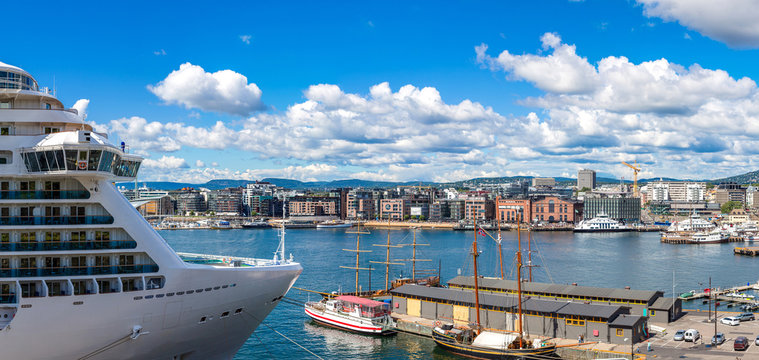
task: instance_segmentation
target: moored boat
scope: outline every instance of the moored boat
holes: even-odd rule
[[[324,221],[326,222],[318,223],[316,226],[317,229],[334,228],[349,228],[353,226],[351,223],[338,221]]]
[[[396,333],[390,313],[390,305],[387,303],[350,295],[342,295],[332,299],[327,299],[317,302],[307,302],[305,305],[305,313],[316,322],[324,325],[365,334],[380,335],[391,335]]]
[[[610,218],[606,213],[599,213],[596,217],[589,219],[582,220],[573,230],[575,232],[625,232],[632,231],[633,229],[620,222]]]

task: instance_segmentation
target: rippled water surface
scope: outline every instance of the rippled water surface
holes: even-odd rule
[[[608,287],[660,290],[671,296],[674,272],[675,294],[706,287],[711,275],[713,286],[727,287],[759,280],[759,258],[732,255],[735,244],[695,245],[678,245],[660,244],[658,233],[577,234],[566,232],[536,232],[533,245],[533,281]],[[266,319],[265,323],[324,358],[403,359],[453,359],[428,339],[406,334],[385,338],[357,335],[312,324],[300,308],[282,302]],[[356,235],[348,233],[352,229],[292,229],[287,231],[287,252],[303,265],[304,271],[294,286],[322,291],[353,290],[355,273],[351,270],[341,269],[340,265],[351,266],[355,265],[355,255],[341,250],[356,247]],[[277,231],[273,229],[250,229],[246,230],[177,230],[159,232],[176,251],[269,258],[278,245]],[[441,270],[443,282],[459,274],[472,275],[471,252],[472,233],[442,230],[417,231],[417,242],[430,245],[417,247],[418,257],[432,260],[417,264],[418,268]],[[234,359],[310,358],[309,354],[265,326],[260,326]],[[361,235],[361,248],[374,252],[361,254],[361,267],[375,267],[370,277],[367,271],[361,274],[361,287],[384,288],[385,267],[368,261],[385,261],[385,248],[372,246],[386,243],[388,230],[377,229],[366,235]],[[479,237],[479,272],[486,276],[500,276],[497,246],[493,240]],[[504,268],[507,277],[515,278],[514,260],[517,246],[516,232],[505,232],[503,248]],[[413,234],[409,230],[393,230],[388,233],[393,244],[408,244],[412,242]],[[411,257],[411,247],[391,249],[391,259],[406,259]],[[302,301],[318,297],[292,289],[286,297]],[[411,272],[411,265],[391,267],[391,279]],[[527,241],[523,235],[523,246],[526,260]],[[697,307],[694,303],[684,307]]]

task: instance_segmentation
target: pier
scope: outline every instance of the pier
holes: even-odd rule
[[[739,255],[755,256],[759,256],[759,247],[737,247],[735,248],[734,249],[734,254]]]
[[[743,302],[743,298],[723,296],[730,293],[738,293],[746,291],[751,290],[759,289],[759,284],[747,284],[749,285],[744,285],[732,287],[727,289],[716,289],[711,292],[699,292],[687,297],[680,296],[680,300],[681,299],[688,301],[698,299],[707,298],[711,295],[712,296],[717,296],[717,298],[724,301],[737,302]],[[724,299],[720,299],[720,297],[724,297]],[[747,302],[755,302],[752,300]]]

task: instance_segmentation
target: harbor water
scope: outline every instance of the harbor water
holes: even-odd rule
[[[684,292],[705,289],[711,276],[713,287],[724,288],[756,282],[759,278],[759,258],[733,255],[733,248],[741,244],[682,245],[661,244],[658,233],[642,233],[574,234],[570,232],[534,232],[532,245],[533,281],[592,286],[664,291],[666,297]],[[235,359],[314,358],[309,354],[273,331],[275,330],[324,358],[401,359],[457,359],[439,349],[429,339],[407,334],[384,338],[353,334],[313,324],[303,312],[303,308],[282,302],[269,316],[240,350]],[[356,248],[354,229],[287,229],[286,251],[305,268],[294,286],[322,291],[355,291],[355,272],[338,266],[355,266],[355,253],[341,251]],[[176,251],[262,258],[271,258],[279,240],[275,229],[236,230],[165,230],[159,232]],[[459,274],[472,275],[471,246],[474,233],[443,230],[416,231],[416,242],[429,245],[417,247],[417,258],[431,260],[417,263],[417,269],[440,270],[443,283]],[[371,234],[361,235],[361,249],[374,251],[361,254],[360,267],[374,267],[372,272],[362,271],[360,283],[363,290],[385,288],[385,267],[368,261],[385,261],[385,248],[372,245],[385,245],[388,235],[387,229],[370,229]],[[497,244],[491,238],[479,236],[479,274],[486,276],[501,276]],[[503,232],[503,269],[507,278],[515,279],[516,232]],[[391,244],[411,244],[414,239],[412,230],[389,230]],[[405,266],[391,266],[390,279],[411,275],[411,263],[405,260]],[[292,289],[286,297],[299,301],[317,300],[320,296]],[[411,247],[391,248],[391,260],[411,258]],[[682,305],[685,309],[706,308],[699,300]],[[522,233],[523,261],[528,259],[526,233]]]

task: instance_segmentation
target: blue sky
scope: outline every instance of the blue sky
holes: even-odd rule
[[[214,178],[260,179],[266,177],[285,177],[302,180],[361,179],[450,181],[475,177],[519,175],[574,176],[580,167],[619,177],[632,175],[619,161],[641,162],[644,177],[713,178],[755,170],[759,143],[759,96],[756,85],[759,41],[759,6],[750,0],[735,0],[718,4],[708,0],[554,1],[516,2],[231,2],[35,3],[33,9],[21,3],[9,4],[8,14],[34,14],[4,18],[5,26],[23,33],[0,53],[0,61],[25,68],[44,86],[56,86],[59,98],[69,107],[80,99],[88,99],[87,120],[146,158],[139,179],[201,182]]]

